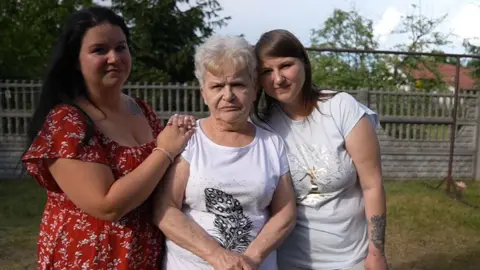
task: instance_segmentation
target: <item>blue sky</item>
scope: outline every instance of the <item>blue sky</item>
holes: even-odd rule
[[[335,8],[346,10],[355,9],[363,16],[370,19],[374,22],[374,28],[376,36],[380,43],[381,49],[391,49],[394,45],[406,42],[406,36],[388,34],[401,22],[401,17],[410,10],[413,3],[419,6],[422,14],[430,18],[436,18],[448,13],[447,18],[438,30],[445,33],[452,33],[452,44],[442,48],[445,52],[456,53],[463,53],[462,41],[466,38],[472,39],[475,44],[480,46],[480,0],[217,0],[223,8],[221,15],[226,16],[231,16],[227,26],[216,30],[217,34],[243,34],[250,43],[254,44],[263,32],[277,28],[287,29],[297,35],[304,45],[310,46],[310,34],[312,29],[318,29],[322,24],[332,13]],[[107,5],[111,1],[107,0],[102,2]]]
[[[373,20],[376,37],[380,42],[382,49],[390,49],[396,44],[405,42],[406,36],[393,35],[389,34],[401,21],[401,16],[411,11],[411,5],[415,4],[421,7],[421,13],[427,17],[434,18],[449,14],[438,30],[445,33],[452,33],[453,44],[441,49],[447,52],[463,53],[461,44],[464,38],[480,38],[480,0],[356,0],[237,0],[218,0],[224,9],[222,15],[232,17],[227,26],[216,31],[221,34],[244,34],[249,42],[254,43],[263,32],[276,28],[284,28],[296,34],[304,45],[308,46],[310,42],[310,35],[311,29],[320,27],[325,19],[329,17],[335,8],[346,10],[354,8],[363,16]]]

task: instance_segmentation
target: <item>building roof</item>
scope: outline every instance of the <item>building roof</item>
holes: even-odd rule
[[[452,64],[442,63],[437,63],[437,71],[441,76],[443,81],[450,86],[455,87],[455,83],[456,65]],[[434,73],[422,63],[419,63],[415,69],[410,69],[406,68],[405,71],[409,73],[414,79],[435,79],[436,77]],[[472,71],[470,68],[460,67],[460,78],[459,85],[460,89],[469,90],[475,89],[475,82],[471,75]]]

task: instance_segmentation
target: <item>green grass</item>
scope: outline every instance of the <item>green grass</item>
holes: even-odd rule
[[[9,180],[0,181],[0,269],[36,269],[36,241],[42,212],[44,208],[46,196],[45,191],[40,188],[33,180],[23,180],[19,181]]]
[[[448,270],[452,269],[471,270],[480,268],[480,209],[472,209],[445,196],[441,190],[431,190],[418,181],[403,181],[401,182],[386,182],[388,208],[387,245],[386,249],[388,260],[392,270],[417,269]],[[0,269],[35,269],[36,253],[36,240],[41,216],[45,201],[45,192],[35,183],[31,180],[21,181],[0,181]],[[464,194],[465,199],[473,204],[480,206],[480,182],[474,183],[470,182]],[[437,182],[430,182],[433,186]]]
[[[457,269],[467,270],[479,269],[480,263],[480,209],[473,209],[449,198],[440,190],[432,190],[427,188],[419,182],[387,182],[386,187],[388,204],[387,255],[392,269],[433,269],[438,270]],[[473,204],[480,205],[480,183],[467,183],[468,187],[465,191],[464,198]]]

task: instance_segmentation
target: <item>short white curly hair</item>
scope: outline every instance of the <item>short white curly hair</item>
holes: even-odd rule
[[[214,35],[206,40],[203,44],[197,47],[194,59],[195,63],[195,75],[198,80],[201,87],[204,85],[204,79],[207,71],[209,72],[216,73],[220,72],[227,67],[232,67],[237,70],[247,68],[249,74],[252,82],[256,82],[257,76],[257,60],[254,52],[254,48],[245,38],[238,36],[226,36]]]

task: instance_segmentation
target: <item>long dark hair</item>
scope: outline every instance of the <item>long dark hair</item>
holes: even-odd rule
[[[312,70],[310,61],[306,50],[297,37],[287,30],[277,29],[262,34],[255,46],[255,53],[259,64],[259,66],[263,57],[292,57],[298,59],[303,63],[305,76],[305,80],[301,90],[303,103],[309,116],[317,106],[318,101],[331,96],[330,94],[324,94],[312,81]],[[254,103],[254,114],[261,119],[267,114],[273,104],[278,103],[278,101],[268,95],[264,95],[266,105],[262,110],[260,107],[261,97],[264,92],[261,88],[257,93],[257,97]]]
[[[54,48],[50,64],[42,85],[40,97],[28,128],[27,135],[27,151],[42,128],[49,113],[54,107],[60,104],[65,104],[74,106],[78,108],[75,104],[75,100],[79,97],[83,97],[91,101],[86,88],[83,76],[79,68],[79,54],[85,33],[91,28],[104,23],[108,23],[120,27],[125,35],[128,44],[131,44],[129,31],[122,17],[115,14],[112,10],[105,7],[93,6],[74,12],[68,19]],[[93,120],[81,110],[87,120],[87,130],[83,142],[88,142],[94,131]]]

